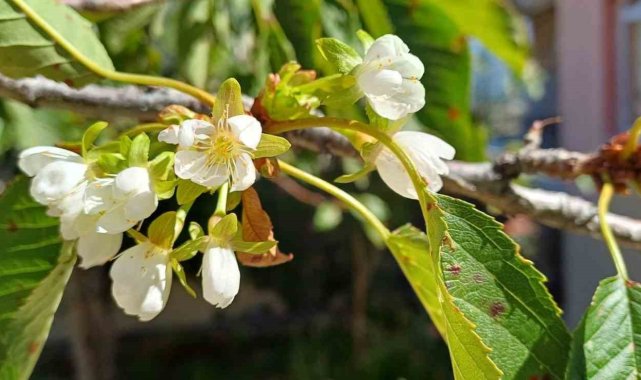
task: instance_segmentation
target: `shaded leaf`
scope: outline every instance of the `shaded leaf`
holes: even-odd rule
[[[10,186],[0,200],[0,238],[3,242],[3,248],[0,252],[0,327],[0,379],[27,379],[30,375],[48,336],[52,321],[75,262],[72,243],[68,243],[62,246],[58,230],[58,224],[56,219],[46,216],[44,208],[31,199],[28,192],[29,182],[26,178],[20,178]]]
[[[148,229],[148,236],[150,241],[157,246],[170,249],[174,241],[176,218],[177,213],[174,211],[170,211],[158,216],[150,225]]]
[[[187,204],[192,202],[202,194],[207,191],[206,187],[195,183],[189,180],[179,179],[177,185],[176,193],[178,205],[182,205]]]
[[[81,86],[99,79],[82,65],[78,63],[36,25],[31,19],[9,0],[0,0],[0,70],[3,74],[14,78],[31,77],[39,74],[54,80],[63,82],[73,86]],[[52,0],[23,0],[27,5],[74,47],[104,69],[113,69],[113,65],[105,49],[92,29],[92,24],[69,7]]]
[[[252,242],[275,241],[273,231],[273,225],[268,215],[263,208],[257,193],[252,187],[242,192],[242,237],[244,241]],[[285,254],[280,251],[276,245],[269,252],[262,255],[240,252],[236,252],[237,260],[246,266],[263,267],[278,265],[293,260],[293,254]]]

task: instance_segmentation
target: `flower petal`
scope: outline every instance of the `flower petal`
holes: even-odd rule
[[[127,218],[126,211],[126,204],[119,204],[109,210],[100,217],[97,222],[97,231],[103,233],[110,233],[112,234],[124,232],[133,227],[138,221]]]
[[[77,252],[81,259],[80,267],[86,269],[95,266],[104,264],[117,254],[121,246],[123,237],[122,233],[116,234],[107,234],[95,232],[90,232],[90,233],[80,236],[77,247]]]
[[[136,316],[142,321],[148,321],[154,318],[164,309],[170,293],[172,278],[171,269],[168,265],[168,257],[166,252],[157,250],[149,243],[142,243],[124,251],[120,257],[116,259],[110,270],[110,276],[113,280],[112,293],[117,304],[123,309],[126,314]]]
[[[370,62],[379,59],[398,56],[399,55],[409,53],[409,49],[405,43],[396,35],[387,34],[377,38],[368,50],[364,59],[364,62]]]
[[[147,168],[137,167],[131,167],[122,171],[115,177],[114,188],[114,195],[118,198],[123,199],[144,192],[151,191],[150,178]]]
[[[227,165],[221,164],[214,164],[209,166],[205,166],[197,173],[190,180],[203,186],[210,187],[217,187],[228,181],[230,173]]]
[[[368,98],[373,96],[386,98],[390,96],[390,94],[395,93],[400,87],[402,85],[403,79],[399,72],[392,70],[366,69],[357,75],[357,81],[360,88]]]
[[[47,165],[39,171],[32,181],[30,191],[33,198],[40,203],[46,205],[57,202],[62,199],[70,193],[80,184],[85,181],[86,165],[82,163],[63,161],[56,161]]]
[[[224,308],[231,304],[239,289],[240,279],[240,273],[234,252],[230,249],[215,246],[211,246],[207,248],[203,257],[202,274],[203,298],[214,306]]]
[[[375,163],[379,175],[386,185],[401,196],[412,199],[418,199],[417,193],[409,176],[398,158],[385,148],[376,158]]]
[[[443,140],[431,134],[417,131],[401,131],[394,134],[393,138],[395,141],[406,149],[414,151],[426,151],[435,156],[450,160],[454,158],[455,154],[455,148]]]
[[[83,204],[85,213],[91,214],[95,214],[106,211],[115,206],[114,192],[113,188],[114,184],[114,178],[100,178],[90,182],[87,186],[84,196]]]
[[[18,167],[28,176],[34,176],[47,165],[56,161],[63,161],[79,163],[83,163],[83,158],[74,152],[56,147],[44,146],[37,146],[22,151],[19,156],[18,161]]]
[[[379,96],[365,93],[370,104],[376,113],[390,120],[398,120],[421,109],[425,104],[425,90],[420,81],[403,79],[401,86],[394,91],[390,91],[385,95]]]
[[[235,166],[234,164],[235,171],[232,176],[233,181],[230,190],[233,191],[243,191],[252,186],[256,179],[256,170],[250,155],[248,154],[240,154],[235,160]]]
[[[206,162],[207,156],[205,153],[189,150],[184,150],[176,153],[175,160],[175,172],[177,176],[183,179],[190,179],[203,169]]]
[[[127,202],[124,208],[125,210],[125,215],[128,220],[132,220],[137,222],[145,219],[152,215],[156,209],[158,204],[158,199],[155,193],[151,191],[144,191],[130,198]]]
[[[158,133],[158,140],[166,143],[175,145],[179,144],[179,139],[178,137],[180,129],[180,125],[172,125]]]
[[[260,122],[252,116],[246,115],[240,115],[231,117],[227,120],[232,132],[238,139],[241,143],[250,148],[256,149],[261,139],[262,129]]]

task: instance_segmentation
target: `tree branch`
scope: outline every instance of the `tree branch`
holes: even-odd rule
[[[542,224],[552,227],[590,235],[600,239],[596,207],[593,203],[566,193],[527,188],[513,184],[511,180],[524,173],[543,174],[563,179],[572,179],[583,173],[583,166],[593,160],[594,155],[560,149],[540,149],[535,144],[518,152],[505,155],[493,163],[468,163],[453,161],[449,163],[450,174],[444,178],[444,192],[466,197],[479,201],[508,215],[527,214]],[[0,96],[20,101],[35,107],[53,107],[66,109],[106,120],[132,118],[142,121],[154,120],[158,112],[168,105],[175,104],[182,105],[201,113],[208,113],[209,109],[190,97],[172,90],[138,87],[134,86],[110,87],[91,85],[81,89],[72,89],[63,84],[40,78],[14,80],[0,76]],[[297,147],[339,156],[358,156],[355,151],[343,136],[329,129],[319,128],[288,133],[287,138]],[[609,221],[617,238],[622,245],[641,249],[641,221],[611,213]],[[251,98],[245,98],[247,109],[251,104]]]

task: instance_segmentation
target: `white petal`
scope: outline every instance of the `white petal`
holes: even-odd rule
[[[396,56],[409,53],[409,49],[405,43],[397,36],[388,34],[377,38],[368,50],[365,57],[364,61],[368,62],[379,59]]]
[[[112,289],[113,297],[126,314],[136,316],[142,321],[148,321],[154,318],[164,309],[170,293],[172,278],[171,269],[168,265],[168,257],[166,252],[155,250],[150,243],[143,243],[124,251],[120,257],[116,259],[110,270],[110,276],[113,280]]]
[[[81,236],[96,232],[96,223],[99,217],[96,215],[89,215],[82,213],[77,214],[64,214],[60,216],[60,229],[63,239],[68,240],[73,240],[78,238]]]
[[[401,163],[396,156],[386,149],[385,149],[376,157],[375,164],[378,172],[381,178],[386,184],[390,188],[401,196],[412,199],[418,199],[417,193],[409,176]]]
[[[184,150],[176,153],[175,160],[175,172],[177,176],[183,179],[190,179],[200,171],[204,166],[207,158],[206,154],[201,152],[189,150]]]
[[[114,191],[113,187],[114,185],[114,178],[99,178],[88,183],[84,196],[83,204],[85,213],[91,214],[95,214],[106,211],[115,206]]]
[[[240,273],[234,253],[231,249],[213,246],[207,248],[203,257],[202,276],[203,296],[206,301],[219,308],[224,308],[231,304],[239,289],[240,279]]]
[[[203,134],[208,135],[212,134],[215,128],[212,124],[206,121],[197,119],[190,119],[182,122],[181,127],[190,129],[194,134],[199,135]]]
[[[357,75],[357,81],[360,88],[368,97],[376,96],[387,97],[391,94],[399,91],[401,84],[402,86],[403,78],[399,72],[391,70],[379,70],[367,69]]]
[[[25,150],[20,153],[18,160],[18,166],[27,176],[34,176],[47,165],[55,161],[62,161],[82,163],[83,161],[82,157],[71,151],[55,147],[45,146],[37,146]]]
[[[167,128],[161,131],[158,135],[158,140],[165,143],[177,145],[179,142],[178,136],[180,128],[180,126],[176,125],[172,125]]]
[[[87,168],[85,164],[73,162],[61,161],[57,161],[49,164],[42,168],[34,178],[31,183],[30,192],[33,198],[40,203],[45,205],[56,202],[60,200],[71,192],[81,183],[85,180],[85,175]]]
[[[449,144],[436,136],[426,133],[414,131],[401,131],[394,134],[393,139],[405,148],[414,151],[425,151],[429,152],[433,155],[450,160],[454,158],[455,154],[455,149]]]
[[[138,167],[132,167],[124,170],[115,177],[114,190],[114,195],[120,199],[124,199],[142,192],[146,192],[151,191],[149,174],[146,168]]]
[[[391,120],[398,120],[421,109],[425,104],[425,90],[420,81],[403,79],[401,86],[394,91],[391,91],[384,95],[380,96],[366,93],[369,102],[375,112],[384,117]]]
[[[230,175],[229,170],[227,166],[223,164],[213,164],[215,165],[205,166],[197,173],[190,180],[203,186],[210,187],[217,187],[228,181]]]
[[[421,79],[424,73],[425,69],[423,64],[418,57],[412,54],[406,54],[394,59],[392,59],[386,67],[388,69],[398,71],[404,78],[409,79]]]
[[[234,116],[228,119],[228,123],[231,128],[232,133],[235,135],[242,144],[250,148],[255,149],[258,145],[260,141],[262,132],[262,128],[259,121],[252,116],[246,115],[237,115],[239,116]]]
[[[248,154],[240,154],[235,160],[235,172],[232,177],[233,179],[232,185],[230,189],[232,191],[243,191],[252,186],[256,179],[256,170],[250,155]]]
[[[81,259],[80,267],[86,269],[94,266],[101,265],[105,263],[115,256],[118,252],[122,243],[122,233],[116,234],[107,234],[92,232],[79,237],[77,248],[77,252]]]
[[[124,232],[133,227],[138,221],[127,218],[126,211],[126,204],[118,204],[99,217],[97,224],[97,230],[100,232],[114,234]]]
[[[79,184],[69,193],[59,201],[55,207],[59,212],[61,214],[80,214],[84,209],[84,198],[86,193],[87,185],[88,185],[87,181],[84,181]]]
[[[132,220],[137,222],[145,219],[152,215],[156,209],[158,204],[158,199],[155,193],[151,191],[145,191],[147,192],[142,192],[130,198],[125,205],[125,215],[128,220]]]

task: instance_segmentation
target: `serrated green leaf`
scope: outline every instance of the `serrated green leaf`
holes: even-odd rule
[[[201,185],[195,183],[189,180],[179,179],[177,185],[176,191],[177,201],[179,205],[187,204],[192,202],[202,194],[208,190],[207,188]]]
[[[95,123],[89,127],[87,129],[84,133],[82,139],[82,156],[87,157],[88,151],[92,148],[93,144],[99,135],[109,124],[103,121]]]
[[[82,86],[99,78],[78,63],[36,25],[12,0],[0,0],[0,72],[7,76],[14,78],[31,77],[39,75],[74,86]],[[36,13],[74,47],[93,61],[103,68],[113,70],[113,65],[105,49],[95,34],[90,23],[68,6],[52,0],[24,0],[23,2]]]
[[[174,228],[176,221],[176,211],[170,211],[158,216],[150,225],[148,229],[148,236],[150,241],[157,246],[170,249],[174,241]]]
[[[133,167],[136,166],[147,166],[150,147],[151,142],[149,138],[146,133],[141,133],[134,138],[131,145],[129,149],[128,156],[129,166]]]
[[[228,112],[227,116],[231,117],[239,115],[244,115],[244,107],[242,101],[241,87],[237,80],[233,78],[229,78],[222,83],[219,88],[215,104],[212,111],[212,114],[215,119],[219,119]]]
[[[553,379],[563,379],[567,363],[570,336],[560,316],[561,312],[544,285],[545,276],[535,269],[531,262],[523,258],[518,252],[519,248],[502,230],[502,226],[491,217],[477,210],[469,203],[442,195],[436,195],[443,220],[447,225],[449,236],[441,246],[441,259],[440,264],[447,290],[460,310],[476,327],[476,332],[492,350],[490,357],[504,373],[505,379],[516,379],[545,377]]]
[[[178,278],[180,283],[187,292],[190,295],[194,298],[198,298],[195,292],[189,285],[186,278],[186,275],[182,266],[176,259],[172,259],[171,262],[173,272]]]
[[[10,185],[0,200],[0,237],[4,247],[0,253],[0,333],[0,379],[28,379],[45,343],[65,286],[75,262],[72,243],[65,244],[62,250],[57,220],[46,215],[44,207],[37,204],[29,195],[29,180],[21,178]]]
[[[253,254],[264,254],[268,252],[277,245],[276,241],[250,242],[239,240],[232,240],[231,245],[232,249],[237,252],[241,252]]]
[[[324,58],[331,64],[332,64],[338,73],[346,74],[350,73],[356,66],[362,63],[362,59],[358,53],[350,46],[334,38],[321,38],[316,41],[316,45]]]
[[[253,154],[254,159],[266,157],[275,157],[285,153],[291,148],[291,145],[287,139],[278,136],[267,134],[262,134],[261,139]]]
[[[601,379],[641,379],[641,284],[624,280],[618,277],[613,277],[601,281],[580,326],[574,334],[574,340],[570,363],[568,367],[567,379],[586,379],[590,380]]]

